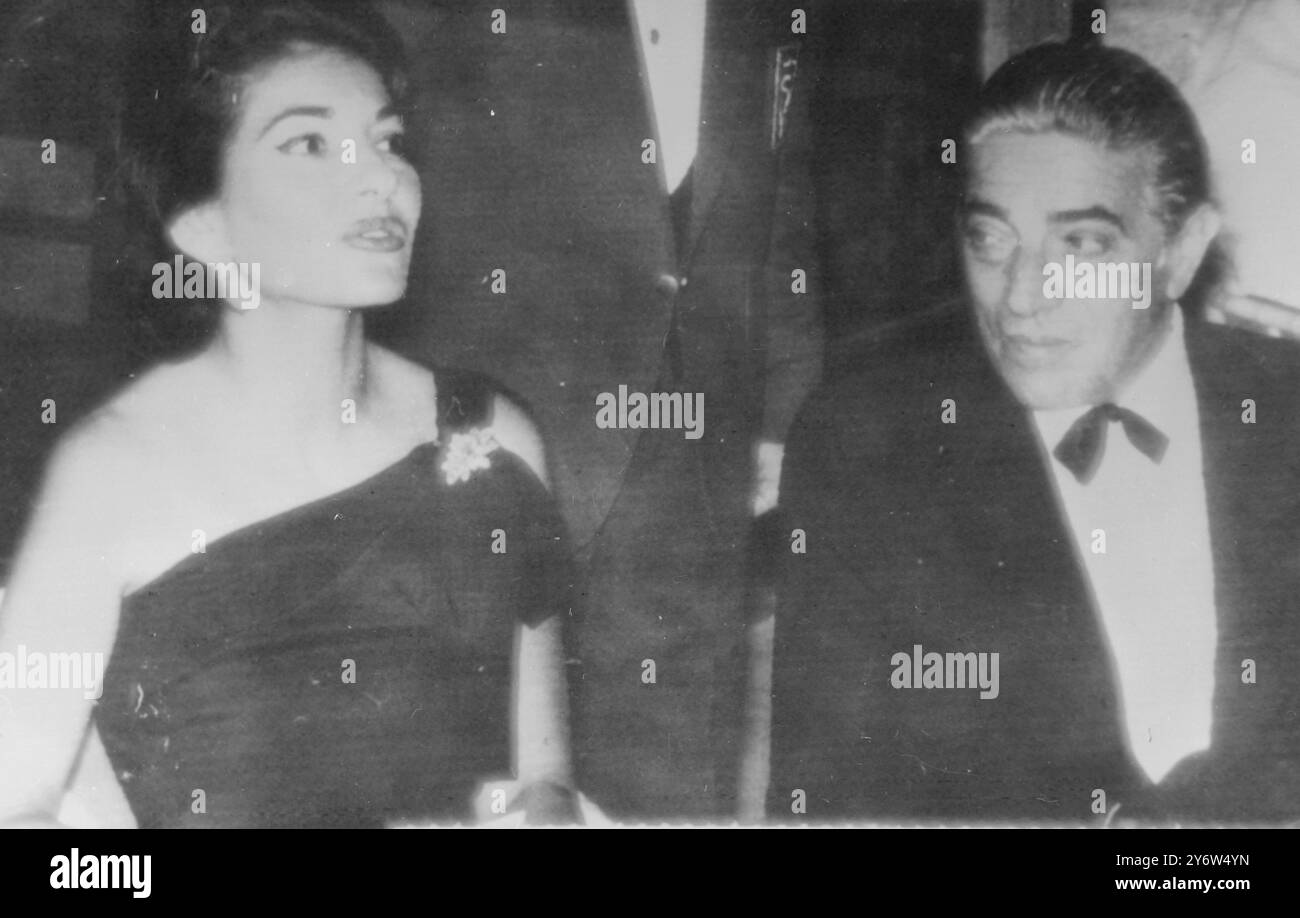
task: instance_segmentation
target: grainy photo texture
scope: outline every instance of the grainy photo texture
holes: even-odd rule
[[[1274,826],[1300,823],[1300,184],[1300,4],[1290,0],[805,0],[353,0],[14,0],[0,18],[0,826],[98,827],[785,826]],[[55,889],[112,883],[149,897],[149,857],[107,866],[74,852],[50,865]]]

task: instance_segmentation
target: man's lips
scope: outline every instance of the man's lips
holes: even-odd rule
[[[1059,363],[1075,344],[1069,339],[1035,333],[1027,334],[1003,334],[1002,339],[1002,349],[1005,357],[1025,368],[1046,369]]]
[[[399,251],[405,247],[408,239],[408,230],[404,221],[394,217],[377,217],[359,220],[343,238],[343,242],[348,246],[366,251],[389,252]]]
[[[1003,341],[1015,347],[1025,349],[1047,349],[1065,347],[1073,343],[1071,339],[1035,333],[1025,334],[1013,334],[1003,333],[1002,337]]]

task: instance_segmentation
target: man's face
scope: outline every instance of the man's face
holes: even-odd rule
[[[1169,326],[1166,232],[1152,212],[1151,165],[1139,151],[1115,151],[1085,139],[1059,133],[999,133],[975,144],[959,228],[966,279],[984,344],[1005,381],[1023,404],[1036,409],[1068,408],[1111,400],[1150,358]],[[1069,255],[1076,265],[1118,263],[1138,266],[1133,280],[1142,281],[1143,265],[1149,264],[1149,308],[1134,309],[1135,296],[1066,298],[1046,292],[1044,266],[1057,263],[1065,273]]]

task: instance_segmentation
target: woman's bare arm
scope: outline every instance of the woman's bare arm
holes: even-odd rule
[[[569,800],[549,799],[553,790],[573,787],[568,725],[568,695],[564,666],[563,625],[565,609],[536,625],[517,627],[513,732],[516,774],[528,797],[530,821],[553,821],[565,818]],[[494,401],[492,431],[499,443],[521,458],[549,488],[543,443],[538,432],[523,410],[500,395]]]
[[[92,722],[87,729],[84,745],[62,798],[57,818],[64,825],[88,828],[137,828],[138,824],[96,726]]]
[[[568,793],[574,789],[568,723],[568,694],[565,680],[561,616],[556,615],[536,625],[519,627],[514,729],[517,777],[527,796],[529,822],[570,821],[573,802]]]
[[[118,551],[122,483],[132,474],[123,451],[110,447],[96,427],[86,426],[67,436],[55,451],[0,607],[0,658],[12,667],[0,686],[0,824],[54,821],[64,788],[76,761],[94,702],[102,692],[102,677],[116,632],[122,579]]]

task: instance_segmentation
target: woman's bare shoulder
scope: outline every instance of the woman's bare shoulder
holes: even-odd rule
[[[180,361],[159,363],[132,375],[130,381],[111,396],[101,407],[102,419],[112,426],[137,434],[171,425],[180,416],[193,417],[197,403],[211,386],[211,375],[201,355]]]
[[[502,390],[490,380],[485,380],[490,396],[490,405],[486,406],[489,419],[488,428],[501,446],[519,456],[544,484],[550,485],[544,446],[540,432],[526,409],[508,393]],[[370,360],[372,365],[378,368],[396,383],[395,390],[404,392],[415,402],[424,397],[431,397],[436,387],[447,385],[448,375],[443,374],[441,383],[437,371],[378,345],[371,344]],[[431,402],[423,411],[436,411],[436,406]]]
[[[367,347],[367,359],[372,372],[403,390],[428,392],[435,383],[435,373],[430,367],[374,342],[368,342]]]
[[[187,414],[186,406],[192,404],[196,375],[191,365],[163,364],[142,372],[91,412],[77,421],[57,441],[46,472],[47,488],[71,488],[101,492],[104,499],[132,496],[134,484],[143,485],[155,479],[170,450],[164,449],[163,435],[170,431],[174,433]]]
[[[524,408],[507,394],[499,392],[494,394],[490,430],[501,445],[521,458],[543,484],[549,488],[550,482],[546,453],[541,435],[536,425]]]

